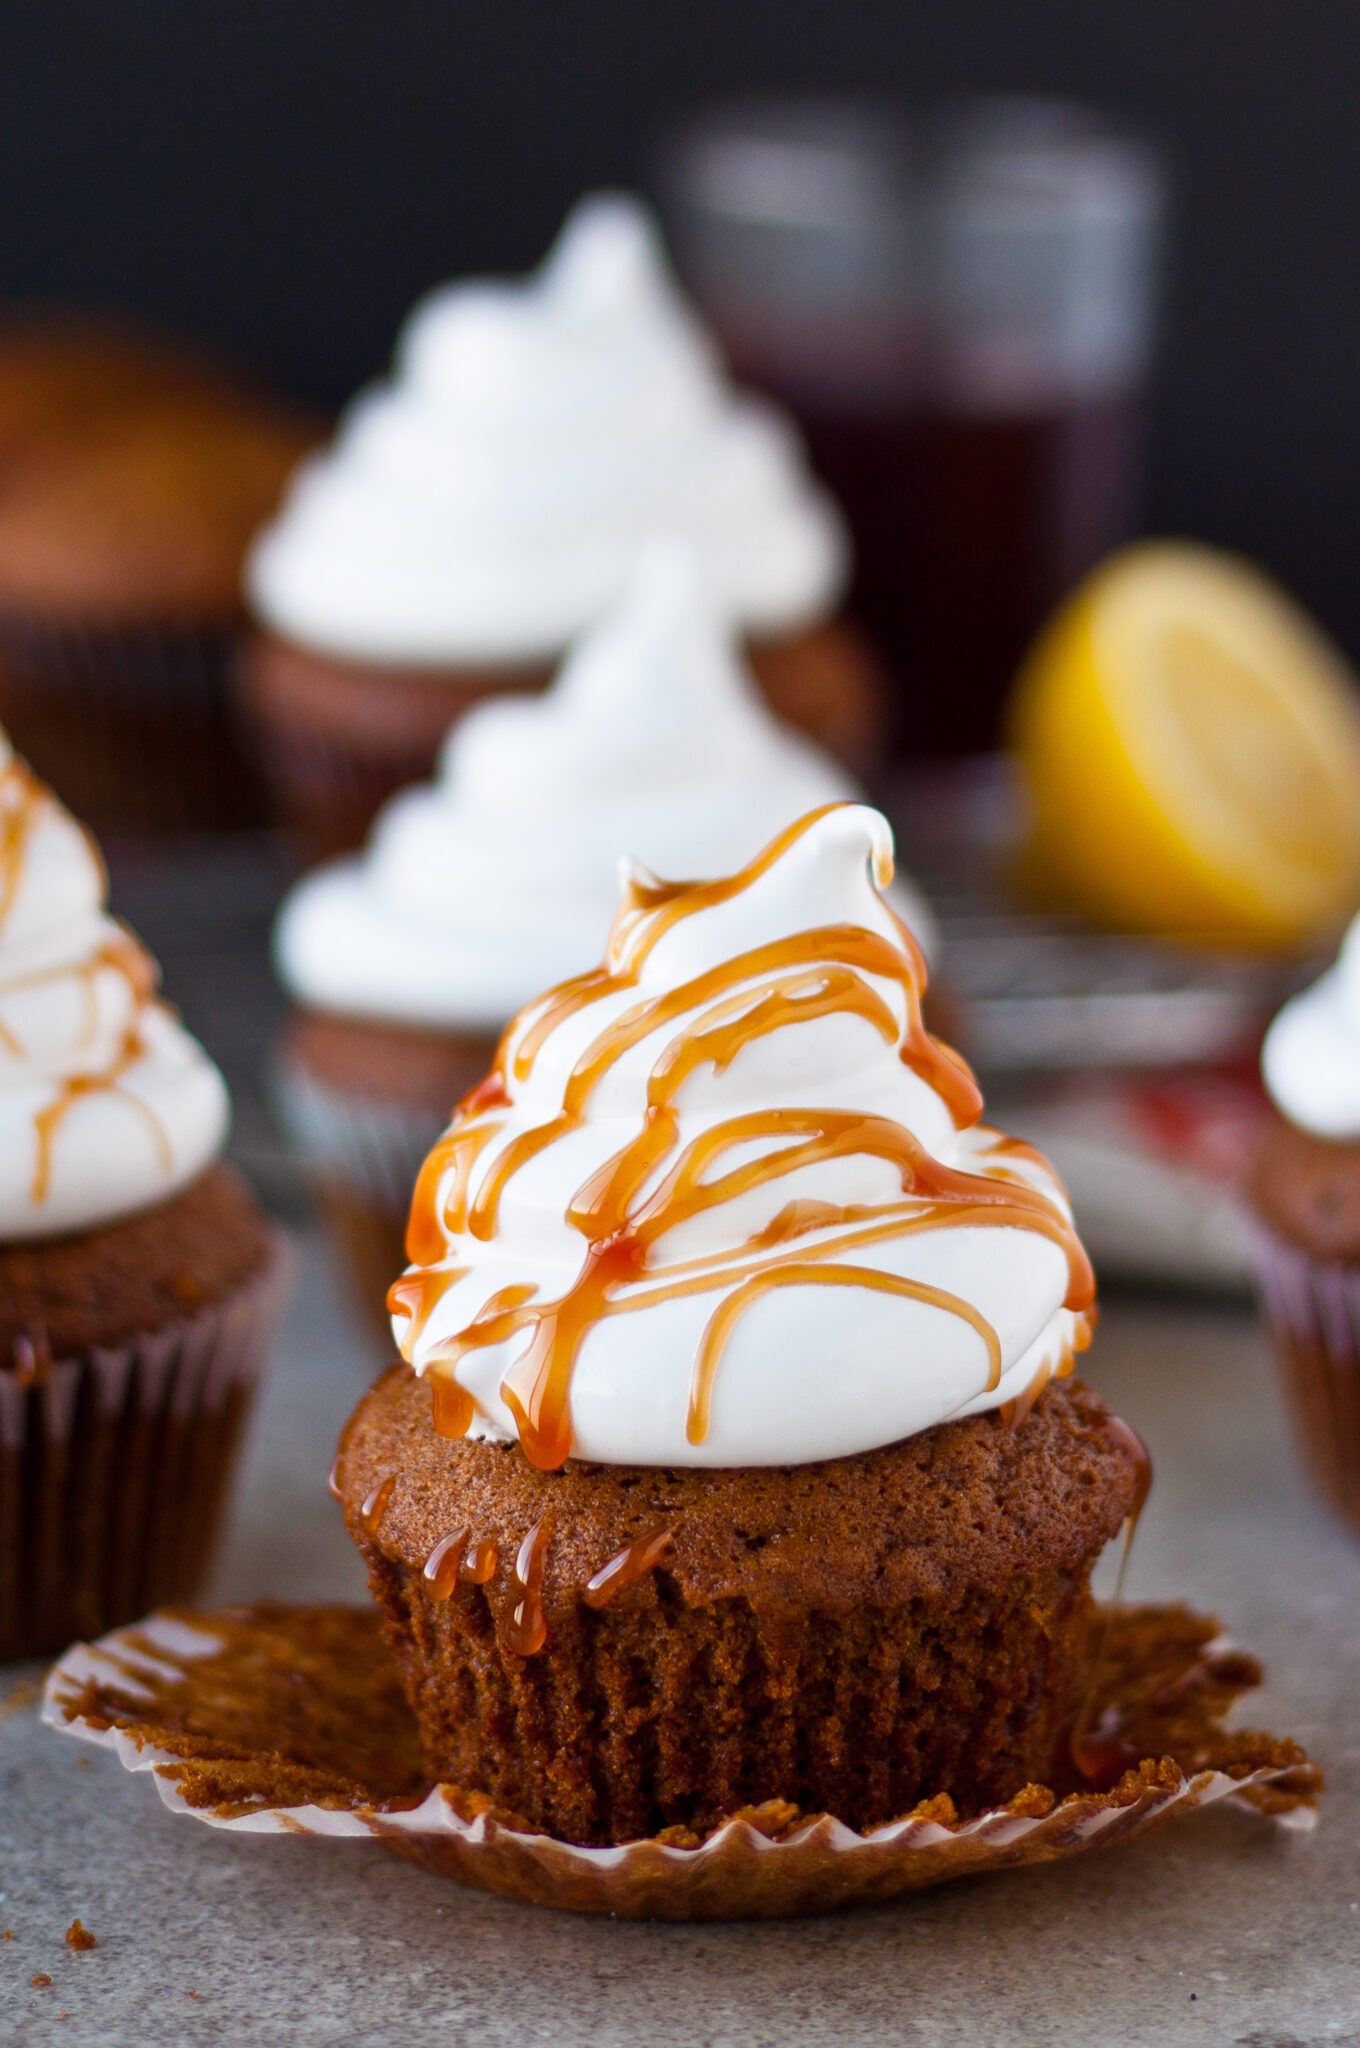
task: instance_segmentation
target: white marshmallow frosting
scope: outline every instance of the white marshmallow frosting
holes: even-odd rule
[[[1082,1263],[1062,1189],[1039,1156],[970,1121],[979,1101],[965,1068],[919,1032],[919,965],[877,886],[892,872],[887,821],[863,805],[844,805],[804,819],[728,890],[714,885],[674,920],[671,893],[636,871],[587,1001],[552,991],[511,1024],[497,1065],[503,1084],[469,1101],[425,1167],[412,1220],[421,1260],[398,1285],[394,1331],[407,1359],[472,1396],[471,1435],[520,1440],[535,1463],[557,1462],[534,1443],[534,1349],[547,1329],[584,1328],[569,1379],[569,1452],[586,1460],[666,1466],[774,1466],[854,1454],[1033,1393],[1084,1342]],[[668,1129],[668,1142],[640,1178],[625,1169],[625,1226],[608,1237],[601,1192],[631,1148]],[[627,1236],[644,1247],[583,1320],[574,1306],[597,1251],[607,1259]],[[706,1429],[692,1424],[696,1362],[718,1323],[723,1328]],[[936,1162],[957,1176],[937,1203],[929,1192]]]
[[[682,544],[662,542],[644,552],[616,609],[575,647],[548,694],[491,696],[475,704],[449,732],[437,782],[404,792],[385,807],[365,852],[322,868],[296,887],[283,909],[276,932],[276,962],[290,994],[311,1007],[425,1026],[496,1032],[536,992],[599,959],[617,903],[619,856],[629,849],[661,873],[709,877],[736,869],[782,827],[817,805],[858,795],[851,778],[821,750],[773,716],[699,586],[695,560]],[[898,883],[893,900],[924,944],[930,944],[929,912],[911,888]]]
[[[0,1242],[44,1238],[108,1223],[169,1197],[207,1166],[224,1141],[230,1112],[225,1085],[215,1066],[168,1008],[155,999],[156,965],[130,932],[107,914],[104,867],[93,841],[46,787],[33,777],[0,733]]]
[[[841,595],[848,561],[842,521],[808,474],[793,426],[773,408],[730,388],[716,353],[670,276],[653,219],[638,200],[604,193],[580,202],[542,268],[522,282],[463,282],[436,292],[413,313],[399,342],[393,378],[355,400],[332,447],[303,465],[280,514],[255,545],[247,586],[259,617],[282,636],[339,658],[416,666],[520,665],[551,660],[616,598],[639,546],[658,532],[684,533],[699,551],[715,597],[751,636],[785,634],[824,617]]]
[[[1337,961],[1318,981],[1287,1003],[1270,1026],[1263,1045],[1262,1070],[1268,1093],[1283,1116],[1296,1126],[1320,1137],[1339,1141],[1360,1140],[1360,921],[1358,917],[1346,934]]]

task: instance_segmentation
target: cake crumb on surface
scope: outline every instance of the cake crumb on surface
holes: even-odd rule
[[[81,1919],[77,1916],[66,1931],[65,1939],[69,1948],[79,1951],[93,1950],[98,1944],[95,1935],[83,1926]]]
[[[53,1981],[50,1975],[43,1973],[38,1973],[31,1978],[31,1985],[35,1988],[43,1988],[50,1987]]]

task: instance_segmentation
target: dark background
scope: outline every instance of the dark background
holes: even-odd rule
[[[651,0],[556,0],[44,0],[0,8],[0,299],[113,304],[226,347],[298,394],[335,403],[384,360],[402,313],[435,280],[466,269],[520,269],[539,258],[572,198],[591,184],[639,180],[659,124],[694,102],[728,90],[780,85],[866,87],[918,96],[967,87],[1043,89],[1083,97],[1145,125],[1168,147],[1178,184],[1167,329],[1156,411],[1152,524],[1242,547],[1268,562],[1360,654],[1360,583],[1351,567],[1360,520],[1360,7],[1355,0]]]

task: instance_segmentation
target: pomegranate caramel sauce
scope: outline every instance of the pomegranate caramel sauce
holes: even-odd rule
[[[864,1831],[944,1794],[965,1817],[1070,1775],[1094,1638],[1089,1572],[1146,1489],[1142,1447],[1070,1373],[1089,1336],[1094,1283],[1061,1187],[1040,1154],[980,1124],[981,1097],[965,1063],[923,1029],[921,953],[882,895],[892,876],[891,833],[876,811],[851,802],[808,813],[734,876],[695,885],[629,869],[603,964],[528,1005],[506,1030],[490,1076],[463,1101],[416,1182],[405,1272],[389,1296],[402,1359],[361,1402],[343,1436],[333,1478],[416,1716],[427,1771],[568,1842],[603,1845],[674,1831],[683,1840],[742,1808],[779,1798]]]

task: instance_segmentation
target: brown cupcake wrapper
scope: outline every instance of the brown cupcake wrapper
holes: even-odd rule
[[[49,1654],[79,1636],[126,1621],[153,1603],[190,1598],[198,1589],[210,1560],[237,1446],[287,1295],[292,1260],[281,1232],[262,1271],[228,1299],[127,1343],[52,1362],[29,1379],[0,1370],[0,1660]]]
[[[1247,1239],[1262,1310],[1281,1369],[1298,1439],[1315,1482],[1335,1509],[1360,1533],[1360,1268],[1318,1260],[1254,1222]]]
[[[28,616],[0,610],[0,720],[16,747],[77,815],[98,832],[201,830],[263,825],[269,816],[260,773],[232,702],[231,677],[240,631],[238,623],[143,625],[68,622],[39,614]]]
[[[360,1611],[271,1607],[198,1618],[168,1613],[66,1653],[48,1679],[42,1719],[58,1731],[113,1750],[127,1770],[151,1773],[168,1808],[235,1833],[373,1840],[437,1873],[506,1897],[577,1912],[680,1921],[785,1918],[887,1899],[963,1876],[1033,1864],[1126,1841],[1166,1819],[1223,1800],[1254,1808],[1297,1830],[1313,1826],[1320,1775],[1296,1744],[1219,1728],[1219,1711],[1205,1707],[1191,1760],[1153,1753],[1127,1771],[1112,1792],[1057,1793],[1029,1785],[1003,1807],[961,1821],[946,1798],[931,1799],[890,1824],[861,1835],[831,1815],[803,1813],[779,1800],[732,1815],[700,1841],[650,1837],[607,1848],[585,1847],[528,1829],[457,1787],[412,1781],[390,1697],[396,1681],[379,1654],[362,1654]],[[1227,1699],[1260,1678],[1259,1670],[1183,1609],[1131,1610],[1127,1619],[1156,1657],[1163,1636],[1189,1658],[1186,1685],[1213,1684],[1214,1661],[1251,1667],[1228,1683]],[[275,1746],[271,1701],[286,1686],[293,1745],[285,1759]]]

